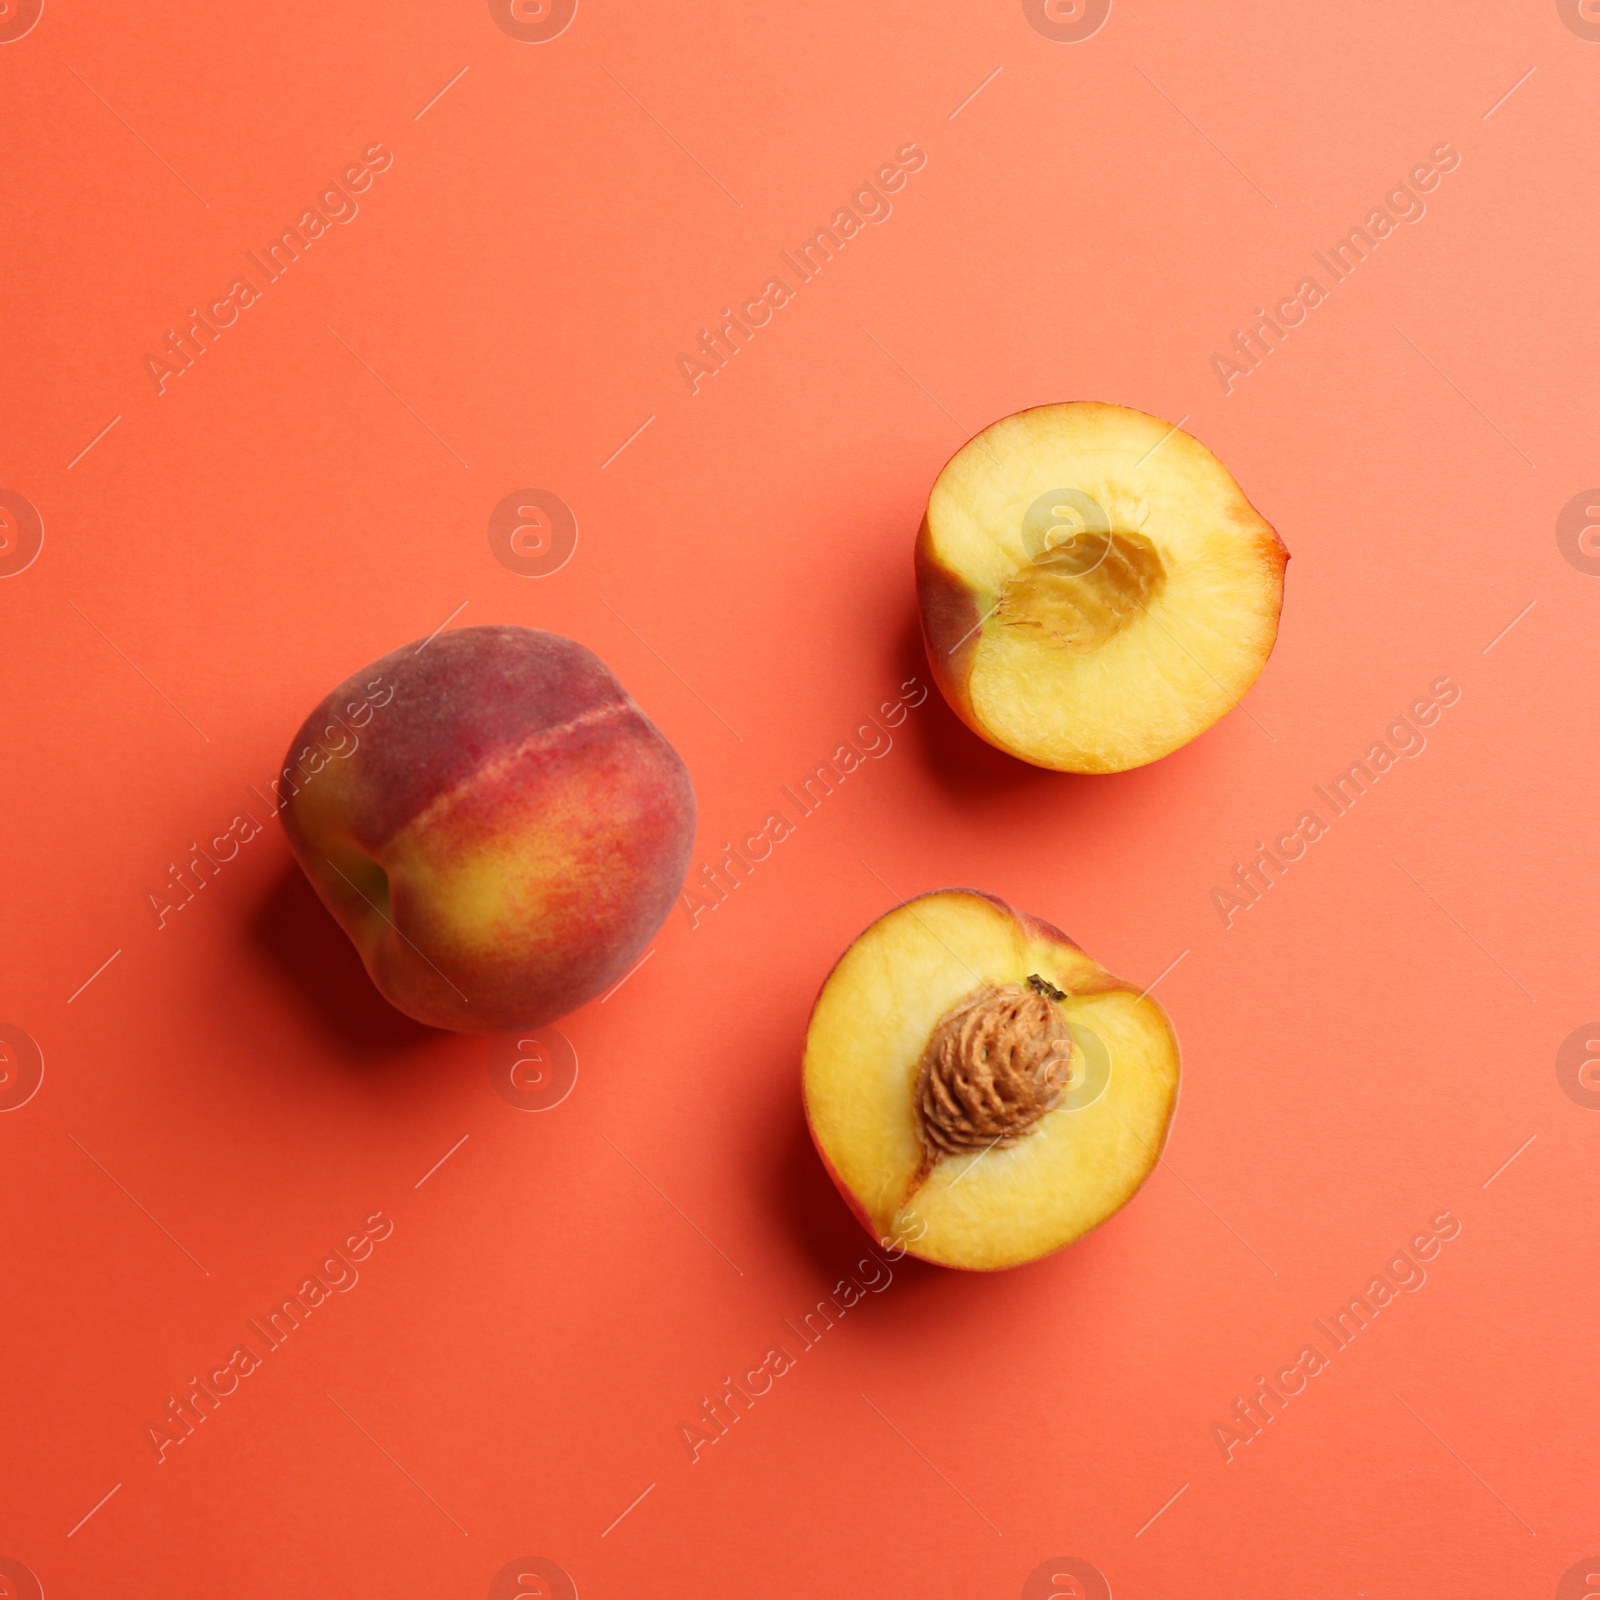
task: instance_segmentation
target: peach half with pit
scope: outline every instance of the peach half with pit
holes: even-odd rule
[[[1004,418],[974,437],[944,467],[933,486],[914,552],[923,633],[934,677],[954,710],[980,736],[1028,763],[1091,774],[1121,771],[1155,760],[1193,739],[1235,705],[1260,673],[1275,642],[1288,552],[1219,460],[1194,437],[1143,412],[1096,401],[1041,406]]]
[[[1106,1220],[1131,1198],[1158,1161],[1175,1108],[1179,1083],[1179,1044],[1161,1005],[1100,966],[1057,928],[973,889],[945,889],[905,902],[878,919],[857,938],[828,975],[812,1013],[805,1043],[803,1083],[807,1121],[824,1164],[860,1221],[883,1244],[945,1266],[982,1270],[1012,1267],[1050,1254]]]
[[[674,904],[688,865],[695,827],[694,793],[682,760],[598,657],[568,637],[518,626],[465,627],[392,652],[335,687],[301,727],[279,779],[283,823],[293,851],[323,902],[353,941],[375,985],[394,1006],[423,1023],[464,1032],[493,1032],[551,1022],[624,977]]]

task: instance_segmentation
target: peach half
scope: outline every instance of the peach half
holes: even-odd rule
[[[464,627],[390,653],[336,687],[311,714],[295,739],[279,780],[288,842],[323,902],[352,940],[376,986],[394,1006],[423,1023],[463,1032],[490,1032],[550,1022],[620,980],[651,939],[680,892],[694,836],[695,806],[691,781],[677,753],[594,653],[561,635],[515,626]]]
[[[1041,406],[1004,418],[974,437],[944,467],[934,484],[916,544],[915,566],[924,634],[933,674],[955,712],[987,742],[1040,767],[1091,773],[1118,772],[1153,761],[1192,739],[1234,706],[1260,673],[1276,639],[1287,551],[1218,459],[1189,434],[1136,410],[1096,401]]]
[[[883,1244],[945,1266],[982,1270],[1012,1267],[1052,1253],[1104,1221],[1128,1201],[1157,1163],[1175,1107],[1179,1081],[1178,1041],[1161,1006],[1100,966],[1058,929],[981,892],[948,888],[920,896],[887,912],[859,936],[828,975],[812,1013],[805,1046],[803,1081],[807,1122],[829,1173],[863,1224]]]

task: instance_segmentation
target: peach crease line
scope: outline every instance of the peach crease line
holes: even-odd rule
[[[653,946],[624,976],[617,984],[602,997],[599,1003],[604,1005],[655,952]]]
[[[120,946],[90,977],[73,992],[66,1002],[69,1006],[105,969],[123,952]]]
[[[599,1535],[603,1540],[657,1485],[653,1481],[607,1528]]]
[[[418,1189],[456,1152],[469,1138],[471,1134],[464,1134],[439,1161],[434,1164],[414,1185],[414,1190]]]
[[[1186,1483],[1135,1533],[1134,1538],[1140,1537],[1176,1500],[1190,1487],[1190,1483]]]
[[[82,1518],[66,1536],[69,1540],[122,1486],[120,1482],[105,1496]]]

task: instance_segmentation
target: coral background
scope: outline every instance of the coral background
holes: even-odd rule
[[[13,1593],[303,1595],[1098,1596],[1583,1595],[1596,1530],[1594,1209],[1600,1196],[1594,724],[1597,327],[1583,276],[1599,248],[1600,149],[1576,132],[1596,97],[1600,25],[1571,3],[1177,7],[1118,0],[1104,22],[1062,4],[618,7],[588,0],[552,39],[484,5],[46,6],[34,26],[17,0],[0,17],[0,94],[8,115],[0,487],[38,508],[45,542],[26,570],[0,549],[6,757],[0,768],[0,1014],[11,1054],[0,1119],[1,1572]],[[932,476],[966,436],[1005,411],[1065,397],[1115,400],[1184,424],[1224,459],[1293,552],[1278,650],[1242,708],[1150,769],[1090,780],[1028,769],[975,742],[933,695],[714,911],[672,916],[624,986],[561,1023],[580,1066],[571,1095],[539,1115],[495,1091],[505,1046],[416,1028],[379,1001],[255,798],[318,697],[361,664],[443,625],[509,621],[567,632],[602,654],[690,764],[702,808],[697,862],[749,831],[924,665],[915,625],[909,547]],[[808,1146],[797,1058],[811,997],[847,940],[899,897],[951,882],[985,887],[1062,926],[1115,972],[1157,986],[1185,1046],[1185,1087],[1167,1158],[1129,1209],[1060,1257],[990,1278],[901,1263],[693,1464],[679,1428],[860,1262],[868,1246]],[[1284,344],[1225,393],[1211,360],[1442,140],[1462,162]],[[676,362],[908,140],[929,158],[871,224],[693,395]],[[1211,895],[1442,674],[1462,696],[1286,876],[1226,925]],[[1212,1428],[1442,1210],[1462,1232],[1261,1434],[1225,1460]],[[394,161],[206,354],[157,393],[144,361],[374,142]],[[157,1460],[147,1425],[377,1212],[394,1230],[194,1434]],[[559,570],[526,577],[495,558],[490,513],[530,487],[572,508],[579,539]],[[145,901],[185,850],[250,807],[267,826],[159,930]]]

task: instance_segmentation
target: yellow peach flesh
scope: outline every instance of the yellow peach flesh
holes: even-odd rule
[[[920,539],[924,616],[932,665],[955,709],[987,740],[1035,764],[1084,772],[1118,771],[1150,761],[1186,743],[1234,705],[1258,675],[1275,641],[1286,551],[1222,465],[1199,441],[1153,417],[1118,406],[1083,402],[1035,408],[995,423],[956,454],[933,486]],[[929,574],[967,595],[973,627],[963,639],[928,602]],[[1075,551],[1078,573],[1058,570]]]
[[[1159,1156],[1177,1096],[1177,1043],[1160,1005],[1113,977],[1058,932],[972,890],[946,890],[906,903],[873,923],[840,959],[819,996],[807,1034],[804,1073],[806,1107],[814,1138],[836,1180],[880,1240],[903,1242],[912,1254],[950,1266],[980,1269],[1006,1268],[1052,1252],[1102,1222],[1132,1196]],[[920,1185],[916,1180],[923,1158],[912,1093],[921,1058],[939,1018],[982,983],[1021,983],[1035,974],[1064,991],[1063,1011],[1073,1036],[1073,1080],[1097,1070],[1104,1089],[1067,1096],[1016,1143],[973,1156],[941,1158]]]

